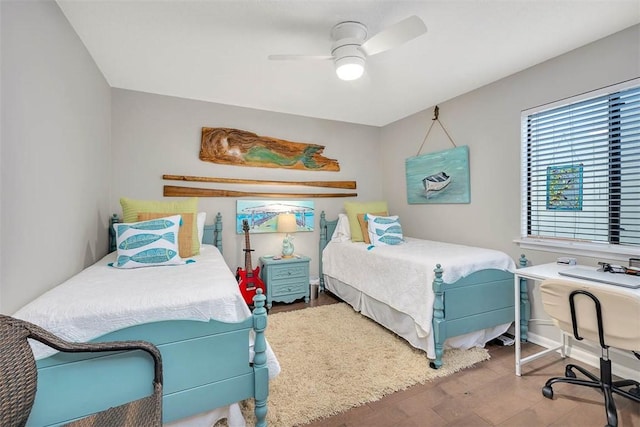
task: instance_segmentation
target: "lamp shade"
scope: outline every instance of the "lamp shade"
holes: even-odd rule
[[[277,231],[284,233],[292,233],[297,231],[297,227],[296,218],[294,214],[290,213],[284,214],[279,214],[277,218]]]

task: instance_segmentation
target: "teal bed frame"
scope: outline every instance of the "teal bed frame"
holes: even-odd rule
[[[160,350],[163,361],[164,384],[163,389],[163,422],[167,423],[249,398],[255,399],[256,426],[266,426],[267,403],[269,380],[264,332],[267,324],[267,313],[264,307],[265,295],[256,295],[253,315],[240,323],[228,323],[212,320],[208,322],[184,320],[154,322],[121,329],[95,339],[94,342],[121,340],[144,340],[154,343]],[[67,354],[59,353],[37,361],[38,373],[38,387],[34,406],[27,426],[57,426],[102,410],[150,395],[152,391],[153,361],[145,352],[137,352],[100,354],[94,353]],[[205,226],[205,243],[214,243],[222,252],[222,219],[219,212],[214,225]],[[254,331],[254,359],[250,361],[249,336]],[[117,221],[114,215],[112,223]]]
[[[432,285],[434,293],[433,322],[433,333],[435,344],[435,359],[429,363],[432,368],[437,369],[441,367],[445,339],[511,322],[515,320],[514,300],[514,274],[496,269],[481,270],[452,283],[446,283],[442,280],[443,266],[438,264],[434,266],[435,277]],[[337,220],[327,221],[324,211],[320,214],[319,266],[320,286],[324,291],[324,278],[322,266],[322,251],[329,242],[337,224]],[[526,280],[521,279],[520,286],[521,321],[520,325],[522,341],[527,341],[528,323],[530,311]],[[521,267],[526,266],[527,260],[523,254],[519,261]]]

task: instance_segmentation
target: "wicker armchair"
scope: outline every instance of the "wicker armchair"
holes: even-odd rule
[[[28,420],[35,397],[37,385],[37,372],[35,360],[27,338],[31,338],[62,352],[96,352],[142,350],[150,354],[154,360],[155,374],[153,385],[153,392],[150,396],[112,408],[68,424],[73,427],[96,426],[114,427],[119,426],[152,427],[161,426],[162,414],[162,364],[160,352],[153,344],[143,341],[123,341],[99,343],[73,343],[62,340],[43,329],[31,323],[0,314],[0,427],[24,426]]]

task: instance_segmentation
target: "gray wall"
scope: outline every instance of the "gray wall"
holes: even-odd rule
[[[470,150],[471,204],[430,204],[408,205],[405,192],[396,190],[405,187],[404,163],[406,158],[416,155],[433,117],[433,107],[386,126],[382,129],[381,140],[385,160],[382,164],[384,176],[384,192],[394,212],[402,216],[407,234],[418,237],[493,248],[504,251],[515,257],[519,256],[520,250],[513,240],[520,237],[520,114],[523,110],[640,76],[640,26],[636,26],[448,101],[440,104],[440,120],[457,145],[468,145]],[[422,154],[454,147],[436,122],[422,150]],[[529,257],[533,263],[549,262],[557,256],[544,253],[529,253]]]
[[[162,180],[162,174],[189,175],[214,177],[296,181],[315,180],[356,180],[358,198],[307,198],[314,201],[317,227],[320,212],[324,210],[330,218],[335,218],[346,200],[369,200],[382,198],[382,180],[380,175],[379,128],[250,109],[124,90],[114,89],[112,93],[112,135],[114,174],[111,208],[114,213],[121,213],[119,197],[156,200],[163,199],[163,185],[199,186],[198,184]],[[340,172],[314,172],[273,168],[256,168],[222,165],[199,160],[199,153],[202,127],[226,127],[246,130],[262,135],[298,142],[325,145],[324,156],[339,160]],[[235,234],[236,198],[199,198],[200,210],[207,212],[210,224],[218,211],[223,215],[224,227],[223,238],[225,259],[234,272],[237,266],[244,266],[244,234]],[[296,186],[281,186],[206,184],[201,187],[243,191],[288,193],[352,192],[348,190],[336,190]],[[257,266],[259,256],[281,252],[283,235],[276,233],[250,235],[253,252],[253,267]],[[311,256],[311,274],[318,274],[318,228],[313,232],[295,233],[294,240],[295,252]],[[251,197],[246,200],[255,200],[261,197]]]
[[[404,162],[407,157],[415,156],[433,116],[433,107],[382,128],[381,140],[385,160],[382,164],[384,176],[384,191],[393,213],[401,215],[403,227],[408,235],[430,239],[492,248],[504,251],[516,259],[524,252],[533,266],[554,261],[563,254],[521,249],[514,240],[520,238],[520,112],[529,108],[593,90],[640,76],[640,27],[638,25],[441,104],[439,118],[457,145],[468,145],[470,149],[471,204],[426,205],[408,205],[405,193],[396,189],[405,187]],[[444,133],[436,123],[421,153],[446,149],[453,147]],[[532,321],[531,330],[542,339],[557,339],[556,329]],[[529,284],[533,306],[532,318],[545,318],[536,286]],[[601,259],[578,257],[578,262],[595,266]]]
[[[639,25],[441,104],[440,118],[457,144],[470,146],[471,204],[456,205],[408,205],[406,201],[404,159],[416,155],[433,115],[431,108],[381,128],[369,127],[108,88],[108,85],[54,1],[0,1],[1,68],[0,241],[0,311],[9,313],[98,259],[106,252],[106,231],[109,214],[120,212],[119,197],[162,199],[163,174],[176,174],[282,180],[357,180],[359,200],[386,198],[392,212],[401,216],[406,235],[500,249],[517,258],[522,251],[513,241],[520,235],[520,110],[640,76],[640,29]],[[308,172],[279,169],[230,167],[199,161],[198,154],[202,127],[233,127],[283,139],[326,145],[325,156],[340,160],[341,172]],[[200,208],[212,215],[221,211],[225,221],[225,257],[231,269],[244,264],[242,236],[234,233],[235,198],[201,198]],[[317,272],[317,232],[295,234],[296,251],[312,256],[312,273]],[[281,235],[268,234],[251,236],[256,256],[280,251]],[[452,146],[437,124],[421,153],[444,149]],[[323,210],[334,219],[345,199],[315,199],[317,213]],[[261,187],[210,185],[219,188],[260,191],[316,191],[299,187]],[[527,250],[527,256],[534,265],[554,261],[558,254]],[[535,324],[532,331],[544,338],[553,336],[549,329]],[[540,304],[532,290],[535,317],[541,316]],[[594,258],[579,260],[593,265]]]
[[[0,2],[1,18],[1,89],[2,97],[0,169],[1,173],[0,244],[0,312],[11,313],[39,295],[97,260],[107,249],[106,231],[109,212],[109,191],[111,178],[110,123],[110,88],[83,45],[54,1],[6,1]]]

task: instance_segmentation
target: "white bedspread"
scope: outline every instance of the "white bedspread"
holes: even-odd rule
[[[16,312],[14,317],[30,321],[67,340],[79,342],[88,341],[113,331],[139,324],[165,320],[193,320],[208,321],[212,319],[228,322],[239,322],[252,315],[240,294],[235,277],[226,264],[222,255],[214,245],[202,245],[201,254],[192,258],[197,262],[181,265],[153,267],[133,269],[118,269],[107,265],[115,260],[116,254],[112,253],[63,283],[42,295]],[[34,341],[31,346],[37,359],[54,354],[55,350]],[[271,378],[279,373],[280,367],[269,346],[267,350],[269,371]]]
[[[405,237],[407,243],[391,246],[377,246],[373,247],[361,242],[330,242],[323,251],[323,273],[349,284],[360,291],[412,317],[424,336],[428,336],[431,330],[434,296],[432,285],[435,276],[434,269],[437,263],[443,265],[443,282],[451,283],[474,272],[484,269],[492,268],[511,272],[515,271],[515,263],[509,256],[502,252],[494,250]]]

